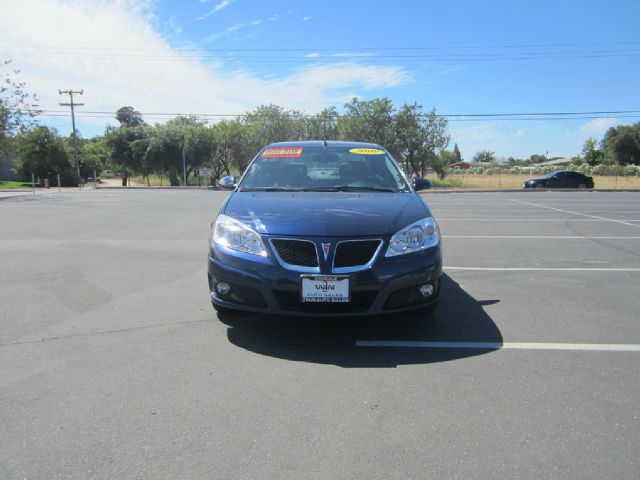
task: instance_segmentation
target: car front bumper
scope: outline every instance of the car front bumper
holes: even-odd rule
[[[214,244],[209,250],[208,273],[209,288],[212,304],[228,308],[251,312],[281,315],[339,316],[352,316],[385,314],[423,308],[436,304],[439,293],[439,280],[442,274],[442,261],[440,245],[421,251],[393,257],[384,257],[388,242],[388,238],[372,266],[364,270],[349,273],[350,287],[350,303],[305,303],[301,301],[301,273],[283,268],[275,259],[271,251],[266,258],[237,252]],[[434,292],[428,299],[419,294],[419,287],[427,283],[434,285]],[[228,294],[222,295],[216,291],[215,284],[222,281],[232,286]],[[332,275],[331,271],[320,271],[321,275]]]

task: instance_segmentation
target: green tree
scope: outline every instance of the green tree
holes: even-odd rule
[[[446,175],[445,170],[437,165],[439,153],[447,147],[450,138],[447,132],[447,120],[437,116],[434,109],[425,114],[421,105],[416,103],[403,105],[393,118],[394,133],[395,141],[387,147],[403,163],[405,170],[423,177],[427,167],[432,167],[441,175]]]
[[[134,157],[137,151],[140,156],[144,173],[148,177],[149,171],[168,171],[171,185],[177,187],[180,183],[178,177],[182,174],[182,183],[186,185],[188,179],[198,167],[209,164],[214,154],[215,140],[204,122],[193,116],[178,116],[163,124],[159,124],[150,129],[145,127],[148,132],[145,142],[142,137],[132,144]]]
[[[122,177],[122,186],[127,186],[129,175],[146,168],[145,160],[146,150],[149,140],[150,130],[142,119],[141,114],[132,107],[128,106],[123,106],[116,111],[116,118],[120,124],[119,127],[107,127],[104,137],[106,144],[111,151],[111,157],[114,163],[121,169],[120,173]]]
[[[421,175],[426,163],[425,144],[425,132],[421,126],[419,116],[421,107],[415,103],[412,105],[405,104],[396,114],[394,118],[394,126],[396,130],[394,144],[387,146],[397,159],[402,163],[405,170],[415,175]]]
[[[94,169],[98,174],[103,170],[111,167],[111,152],[104,139],[105,138],[95,138],[83,143],[80,155],[82,165],[90,171],[90,176],[92,176]]]
[[[606,133],[602,143],[605,151],[620,165],[640,165],[640,122],[632,125],[624,125],[616,127],[611,127]]]
[[[142,172],[143,177],[147,179],[147,185],[150,186],[149,174],[156,170],[150,161],[149,150],[149,146],[151,138],[152,127],[145,124],[134,128],[135,137],[130,143],[131,157],[136,168]]]
[[[496,157],[494,152],[486,150],[481,150],[474,155],[473,160],[474,162],[485,163],[495,162],[496,161]]]
[[[603,150],[598,148],[597,142],[595,138],[589,138],[584,143],[582,151],[582,155],[587,164],[591,166],[594,166],[602,162],[605,158]]]
[[[461,153],[457,144],[458,143],[455,143],[453,152],[454,154],[454,158],[452,163],[458,163],[462,161],[462,158]]]
[[[450,136],[447,132],[447,128],[448,122],[446,118],[437,116],[434,107],[427,115],[421,115],[422,128],[425,132],[426,143],[425,143],[427,159],[427,165],[433,167],[440,178],[445,178],[447,169],[445,168],[440,168],[438,164],[439,160],[439,154],[446,149],[450,140]],[[447,162],[446,166],[450,165]]]
[[[13,77],[19,74],[19,70],[10,70],[9,66],[12,61],[2,61],[0,67],[0,155],[8,153],[12,149],[13,138],[18,132],[23,132],[34,124],[34,118],[39,112],[36,105],[37,97],[29,92],[25,89],[25,83],[16,81]]]
[[[547,157],[544,155],[536,154],[532,154],[529,158],[528,164],[542,163],[547,161]]]
[[[120,173],[122,178],[122,187],[127,185],[129,175],[141,170],[142,166],[142,158],[139,154],[139,148],[134,150],[134,143],[148,137],[149,133],[149,129],[145,126],[129,127],[123,124],[118,127],[107,127],[104,137],[106,144],[111,152],[111,157],[114,163],[121,169]]]
[[[450,165],[456,162],[457,158],[458,158],[454,151],[443,150],[439,152],[439,153],[431,163],[431,165],[437,175],[439,179],[444,179],[450,171]]]
[[[116,118],[120,124],[126,127],[135,127],[145,125],[145,123],[142,118],[142,114],[130,106],[123,106],[116,111]]]
[[[184,135],[184,129],[179,119],[172,119],[166,123],[156,125],[151,131],[147,152],[149,164],[153,170],[168,171],[171,186],[179,186],[178,171],[181,171]]]
[[[234,119],[232,120],[222,121],[211,127],[216,146],[216,150],[214,154],[214,168],[219,176],[222,170],[227,174],[231,174],[234,169],[237,173],[242,174],[257,151],[262,145],[256,148],[250,140],[252,136],[250,129],[252,128],[240,119]]]
[[[304,139],[313,140],[334,140],[339,138],[338,127],[338,114],[335,107],[333,106],[324,109],[316,115],[309,116],[305,119],[304,132]]]
[[[276,105],[271,104],[269,105],[261,105],[254,111],[245,113],[242,120],[247,128],[244,131],[255,152],[266,145],[273,142],[293,140],[300,140],[304,137],[305,122],[304,113],[293,110],[288,111]]]
[[[185,157],[187,165],[187,173],[189,177],[199,168],[204,166],[211,167],[216,147],[215,140],[212,130],[206,126],[204,122],[194,118],[191,124],[185,126],[184,135],[184,141]]]
[[[58,173],[63,174],[77,185],[77,177],[73,181],[73,175],[67,175],[72,169],[69,158],[69,154],[64,141],[55,130],[44,126],[40,126],[18,135],[16,147],[18,157],[15,169],[27,180],[33,172],[37,178],[39,183],[43,183],[45,178]]]
[[[340,139],[351,141],[359,141],[376,143],[382,146],[388,147],[392,145],[395,139],[396,130],[394,124],[394,108],[391,100],[385,97],[364,101],[353,98],[350,103],[345,104],[345,114],[338,118],[337,126]]]

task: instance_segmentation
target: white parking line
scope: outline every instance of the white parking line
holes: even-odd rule
[[[587,351],[626,352],[640,352],[640,344],[604,344],[582,343],[547,343],[507,342],[447,342],[413,341],[381,340],[356,340],[356,347],[379,347],[402,348],[445,349],[463,349],[486,350],[509,349],[532,350],[554,350]]]
[[[640,272],[640,268],[599,268],[579,267],[573,268],[569,267],[565,268],[539,267],[469,267],[447,266],[443,266],[443,270],[468,271],[545,271],[568,272]]]
[[[483,208],[455,209],[447,209],[433,208],[434,213],[447,212],[472,213],[476,212],[485,213],[512,213],[516,214],[525,213],[540,213],[539,209],[529,209],[509,208],[508,207],[491,209]]]
[[[453,212],[461,214],[466,214],[483,213],[490,214],[494,213],[517,214],[523,214],[540,213],[539,210],[528,209],[522,210],[512,208],[492,209],[481,208],[475,209],[446,209],[432,208],[432,211],[437,215],[444,213],[449,214]],[[604,214],[634,214],[640,212],[640,208],[632,210],[596,210],[570,211],[572,213],[579,215]],[[558,210],[559,213],[570,212],[568,211]],[[594,215],[597,218],[604,218],[608,220],[612,220],[605,217],[598,217]],[[545,206],[544,208],[551,208],[555,209],[555,207],[549,207]]]
[[[442,238],[452,238],[475,239],[565,239],[576,240],[574,239],[587,240],[612,239],[640,239],[640,236],[529,236],[507,235],[443,235]]]
[[[540,202],[541,205],[564,207],[570,206],[607,207],[618,207],[616,206],[625,207],[636,206],[640,207],[640,203],[637,201],[627,201],[626,203],[618,202],[613,202],[599,201],[596,203],[555,203],[544,203]],[[458,206],[467,206],[474,207],[483,206],[500,207],[505,205],[501,202],[486,203],[484,202],[464,203],[446,203],[429,201],[428,206],[435,205]]]
[[[604,222],[608,221],[629,222],[640,222],[640,219],[630,219],[614,220],[603,218],[594,219],[588,218],[583,218],[569,219],[565,218],[553,219],[515,218],[444,218],[437,216],[437,222],[446,221],[463,221],[467,222],[471,221],[494,222]]]
[[[521,204],[525,205],[529,205],[560,212],[567,213],[584,216],[592,218],[601,220],[605,220],[613,222],[627,225],[632,226],[639,226],[637,225],[620,220],[617,220],[599,216],[582,213],[570,210],[556,208],[538,204],[530,202],[520,201],[521,200],[510,199],[510,201]]]

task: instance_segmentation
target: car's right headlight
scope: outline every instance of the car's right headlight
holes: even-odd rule
[[[440,234],[438,226],[433,217],[427,217],[411,224],[405,227],[392,236],[389,246],[385,255],[387,257],[401,255],[426,249],[438,245],[440,238]]]
[[[238,251],[265,257],[267,256],[267,251],[258,233],[245,224],[226,215],[220,214],[217,218],[214,226],[213,241],[219,245]]]

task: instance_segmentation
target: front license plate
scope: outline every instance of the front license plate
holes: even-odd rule
[[[310,275],[301,277],[302,281],[301,298],[302,302],[317,302],[344,303],[349,302],[349,276]]]

